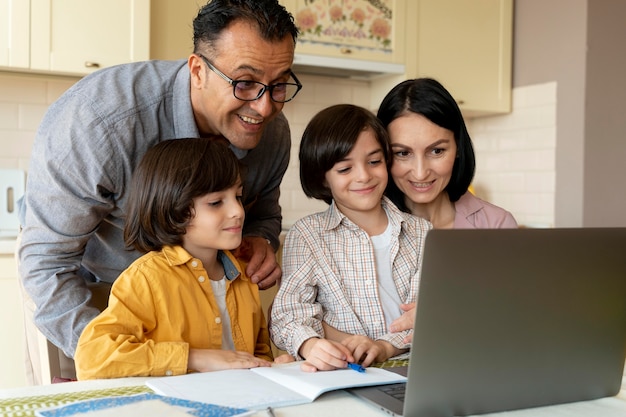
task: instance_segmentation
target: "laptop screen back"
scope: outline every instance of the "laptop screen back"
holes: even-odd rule
[[[404,416],[445,416],[478,414],[614,396],[620,389],[626,350],[626,228],[581,228],[574,229],[431,230],[426,240],[404,410]]]

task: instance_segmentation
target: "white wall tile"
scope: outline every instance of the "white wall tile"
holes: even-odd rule
[[[63,92],[78,80],[78,78],[64,77],[52,77],[12,73],[0,73],[0,168],[17,168],[27,170],[35,134],[38,127],[50,103],[57,99]]]
[[[63,78],[56,80],[58,79],[51,80],[47,83],[47,87],[46,102],[50,104],[55,101],[68,89],[76,82],[80,79],[78,78]]]
[[[474,185],[477,195],[512,212],[519,224],[535,227],[551,227],[554,222],[556,132],[556,82],[513,89],[513,111],[506,115],[468,120],[467,124],[475,146],[477,167]]]
[[[17,103],[4,102],[0,102],[0,131],[3,137],[10,133],[1,131],[8,130],[18,130],[18,113],[19,111]]]
[[[32,103],[45,104],[47,99],[47,84],[44,80],[16,74],[3,74],[0,75],[0,101],[12,103]]]
[[[23,131],[32,131],[34,137],[34,134],[37,130],[48,108],[48,104],[19,104],[19,129]]]
[[[29,158],[31,152],[33,141],[33,132],[27,131],[9,131],[5,137],[4,133],[0,141],[0,146],[2,157],[4,158],[17,160],[21,158]]]

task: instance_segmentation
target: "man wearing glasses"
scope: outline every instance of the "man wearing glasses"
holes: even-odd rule
[[[49,341],[61,348],[67,357],[73,357],[77,341],[84,327],[99,311],[92,295],[93,288],[102,285],[107,288],[127,266],[141,254],[125,248],[122,235],[126,200],[126,189],[135,166],[148,148],[165,139],[222,136],[228,139],[234,152],[246,167],[243,202],[247,214],[241,251],[251,257],[246,272],[261,289],[273,286],[282,274],[275,257],[282,218],[278,201],[280,184],[289,162],[290,134],[287,121],[281,111],[285,103],[293,99],[302,86],[291,69],[298,31],[289,13],[275,0],[212,0],[200,10],[194,21],[194,53],[185,61],[149,61],[104,69],[82,79],[51,105],[38,130],[33,148],[25,196],[20,202],[19,213],[22,227],[21,242],[18,246],[18,267],[24,289],[27,335],[27,359],[38,360],[35,324]],[[31,383],[42,383],[37,365],[26,370]],[[68,361],[60,377],[73,377],[73,363]]]

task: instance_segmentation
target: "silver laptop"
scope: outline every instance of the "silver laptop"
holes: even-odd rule
[[[620,389],[626,354],[626,228],[581,228],[575,229],[457,230],[431,230],[426,239],[417,311],[406,386],[405,401],[400,401],[374,387],[350,391],[373,403],[393,415],[411,417],[463,416],[593,399],[616,395]]]

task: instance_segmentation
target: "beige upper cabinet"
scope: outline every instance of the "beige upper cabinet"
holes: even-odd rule
[[[345,58],[328,73],[340,75],[342,65],[349,65],[350,60],[375,62],[401,66],[402,70],[387,68],[371,79],[372,94],[370,107],[376,108],[383,96],[397,83],[407,78],[426,77],[436,78],[452,93],[467,118],[511,112],[511,95],[513,0],[389,0],[385,1],[293,0],[281,0],[282,4],[292,13],[301,32],[296,49],[295,65],[300,63],[301,57],[313,56],[311,69],[321,73],[316,67],[329,64],[328,58],[335,59]]]
[[[26,0],[0,0],[0,67],[9,67],[26,69],[29,65],[30,31],[30,3]]]
[[[455,98],[464,114],[469,117],[474,117],[511,112],[511,96],[513,0],[418,0],[417,23],[417,42],[407,45],[409,50],[417,54],[416,68],[412,68],[408,76],[431,77],[437,79],[448,89]]]
[[[404,42],[405,8],[406,0],[381,0],[377,1],[355,0],[347,2],[323,0],[281,0],[281,2],[293,15],[300,32],[296,49],[297,54],[342,58],[397,64],[403,64],[405,49]]]
[[[197,15],[200,8],[206,4],[207,0],[151,0],[151,11],[150,59],[173,60],[188,58],[193,51],[193,21]]]
[[[150,0],[30,0],[30,70],[69,74],[84,75],[112,65],[149,59],[150,37]]]

